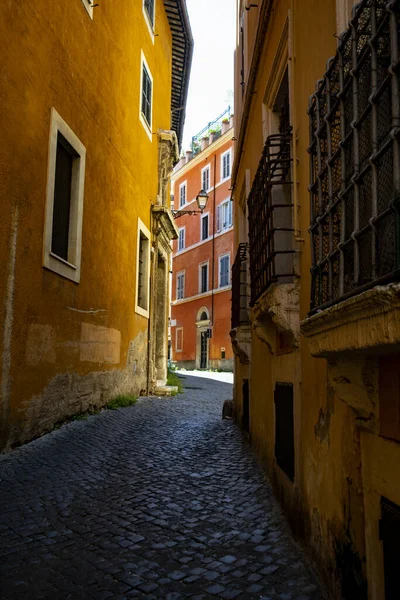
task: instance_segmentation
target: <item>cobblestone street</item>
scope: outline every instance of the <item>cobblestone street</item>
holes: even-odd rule
[[[97,600],[132,598],[161,598],[169,600],[184,598],[257,598],[284,600],[319,600],[322,596],[314,577],[308,570],[298,549],[294,544],[267,482],[250,448],[232,421],[221,419],[222,402],[233,394],[231,384],[186,376],[184,394],[169,399],[145,398],[132,407],[113,411],[105,411],[84,421],[76,421],[0,458],[0,598],[65,599],[93,598]]]

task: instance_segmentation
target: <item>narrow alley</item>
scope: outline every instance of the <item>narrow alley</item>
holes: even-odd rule
[[[98,600],[141,597],[174,600],[181,598],[257,598],[287,600],[316,600],[323,597],[299,550],[293,541],[267,481],[248,444],[232,421],[221,419],[222,402],[232,395],[232,385],[208,379],[185,376],[185,393],[169,399],[145,398],[132,407],[114,411],[108,410],[85,421],[75,421],[0,458],[0,598],[5,599],[94,598]]]

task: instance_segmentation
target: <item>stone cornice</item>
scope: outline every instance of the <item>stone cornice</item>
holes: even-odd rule
[[[170,209],[168,207],[161,205],[153,205],[152,208],[153,217],[158,220],[164,234],[165,234],[169,241],[173,239],[178,239],[178,229],[176,225]]]
[[[324,310],[306,319],[301,322],[301,333],[309,339],[311,352],[314,356],[329,357],[341,352],[376,349],[400,344],[400,283],[395,283],[384,286],[378,286]]]

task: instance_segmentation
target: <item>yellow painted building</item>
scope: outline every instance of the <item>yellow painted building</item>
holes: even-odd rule
[[[177,233],[169,208],[168,177],[179,155],[193,43],[184,0],[129,0],[118,5],[107,0],[94,4],[88,0],[78,0],[49,4],[41,0],[33,3],[4,2],[0,9],[1,80],[0,219],[0,378],[1,448],[8,449],[50,430],[57,422],[73,414],[103,405],[118,394],[139,394],[165,382],[167,357],[168,277],[171,241]]]
[[[232,179],[235,219],[236,258],[232,275],[232,340],[236,357],[234,395],[236,417],[260,455],[292,527],[320,569],[333,598],[387,600],[400,597],[399,568],[400,510],[400,357],[399,301],[400,93],[400,1],[377,0],[324,0],[266,0],[256,3],[237,2],[237,39],[235,59],[235,130],[237,138]]]

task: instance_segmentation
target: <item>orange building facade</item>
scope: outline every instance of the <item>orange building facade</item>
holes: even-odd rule
[[[228,114],[217,127],[206,132],[197,146],[195,141],[191,149],[179,163],[172,178],[175,210],[197,210],[196,197],[202,188],[208,193],[209,198],[203,214],[190,215],[184,214],[175,220],[179,233],[179,238],[173,242],[172,306],[171,313],[171,357],[178,367],[189,369],[218,369],[226,371],[233,371],[233,354],[230,341],[231,271],[233,256],[233,229],[232,206],[230,189],[233,158],[233,120]]]

